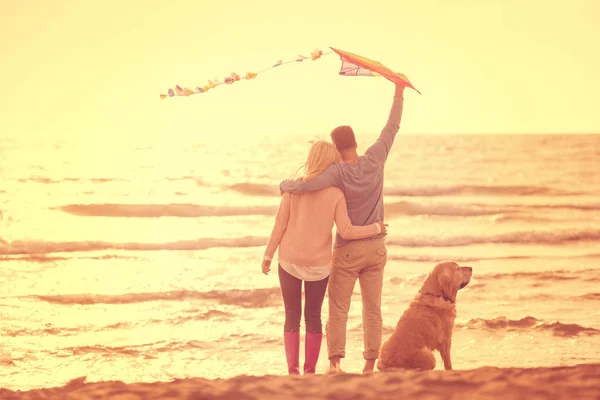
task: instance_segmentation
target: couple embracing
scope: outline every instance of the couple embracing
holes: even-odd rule
[[[321,310],[326,290],[328,290],[329,316],[326,326],[327,348],[331,371],[340,371],[340,360],[345,357],[346,329],[352,294],[357,278],[361,287],[365,362],[363,373],[372,372],[381,346],[382,334],[381,295],[387,254],[384,239],[387,232],[383,220],[384,213],[383,196],[384,167],[399,127],[402,114],[404,85],[396,84],[394,98],[387,123],[375,143],[360,157],[357,153],[357,142],[350,126],[339,126],[331,132],[332,143],[321,141],[315,142],[310,149],[302,179],[296,181],[286,180],[280,184],[282,197],[270,238],[265,251],[262,270],[266,275],[270,270],[271,262],[278,247],[278,273],[285,310],[284,345],[289,375],[299,374],[300,324],[302,313],[302,282],[305,291],[304,316],[306,328],[304,374],[315,373],[323,336]],[[337,232],[332,253],[332,229],[335,221]]]

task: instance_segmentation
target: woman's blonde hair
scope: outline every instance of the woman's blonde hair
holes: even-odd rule
[[[335,162],[341,161],[341,157],[334,144],[331,143],[324,140],[318,140],[313,143],[310,149],[304,168],[304,175],[302,178],[303,181],[307,181],[316,177]]]

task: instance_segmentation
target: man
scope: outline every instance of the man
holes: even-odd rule
[[[357,279],[360,283],[363,308],[364,355],[365,362],[363,373],[372,372],[377,358],[382,339],[381,295],[383,282],[383,273],[387,258],[387,253],[384,241],[384,233],[369,239],[351,241],[345,240],[337,233],[332,257],[328,291],[329,299],[329,318],[326,328],[329,360],[331,370],[340,370],[340,360],[345,357],[346,328],[352,293]],[[280,185],[281,192],[299,193],[319,190],[331,186],[339,187],[345,194],[349,215],[353,225],[365,225],[384,220],[383,193],[384,166],[400,125],[403,108],[403,94],[405,86],[396,83],[395,95],[387,123],[376,142],[360,157],[357,153],[357,145],[352,128],[348,126],[340,126],[331,131],[331,137],[342,157],[342,162],[332,165],[314,179],[306,182],[285,180]]]

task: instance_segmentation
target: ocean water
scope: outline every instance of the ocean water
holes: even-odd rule
[[[262,275],[259,265],[279,201],[278,182],[297,173],[308,151],[310,137],[289,136],[264,139],[192,138],[189,143],[139,141],[79,143],[14,139],[0,142],[0,388],[21,389],[56,386],[86,374],[88,380],[159,381],[189,377],[224,378],[242,374],[284,374],[286,370],[282,343],[283,307],[276,274]],[[600,362],[600,135],[495,135],[409,136],[399,133],[386,167],[386,216],[389,254],[383,294],[384,341],[427,274],[439,260],[452,260],[474,268],[472,283],[458,294],[452,353],[454,368],[558,366]],[[360,295],[357,284],[349,319],[347,353],[342,367],[351,373],[362,369],[362,335]],[[324,345],[317,372],[326,369],[326,350]],[[363,150],[376,136],[360,137]],[[328,314],[325,302],[323,320]]]

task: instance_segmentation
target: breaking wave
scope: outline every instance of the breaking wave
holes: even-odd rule
[[[277,185],[267,184],[245,183],[239,183],[226,187],[226,189],[240,193],[245,195],[254,196],[279,196],[280,194],[279,189]]]
[[[218,310],[210,310],[203,312],[197,312],[190,315],[176,317],[163,320],[153,319],[136,324],[125,322],[116,323],[111,325],[103,326],[98,326],[90,325],[75,327],[63,327],[49,326],[42,329],[9,329],[1,330],[0,334],[5,337],[30,336],[38,337],[50,335],[53,336],[75,336],[82,333],[106,331],[124,329],[130,329],[141,326],[156,324],[167,324],[171,326],[175,326],[193,321],[204,321],[208,320],[219,321],[223,321],[231,319],[235,316],[230,313]]]
[[[106,250],[151,251],[162,250],[175,250],[179,251],[192,250],[200,250],[218,247],[239,248],[265,246],[269,238],[263,237],[247,236],[236,238],[208,238],[158,243],[139,243],[135,242],[121,243],[98,241],[67,242],[19,241],[8,242],[0,239],[0,255],[43,254],[62,252],[80,252]],[[600,231],[588,230],[583,231],[571,230],[572,231],[544,232],[516,232],[491,236],[426,237],[411,236],[402,238],[393,237],[385,242],[391,246],[416,247],[453,247],[477,244],[501,243],[535,245],[535,244],[556,245],[578,241],[600,241]],[[471,259],[465,257],[465,261]],[[422,260],[427,261],[425,256]]]
[[[53,263],[59,261],[63,261],[71,259],[67,257],[53,256],[49,256],[45,254],[26,254],[28,255],[16,257],[4,256],[0,258],[0,262],[5,261],[25,261],[35,263]],[[79,259],[97,260],[120,259],[137,259],[137,257],[122,255],[113,255],[112,254],[108,255],[87,257],[76,257]]]
[[[600,330],[575,324],[564,324],[560,322],[546,322],[530,316],[516,320],[512,320],[501,315],[500,317],[489,319],[480,318],[472,319],[465,323],[456,323],[454,327],[458,328],[476,330],[498,331],[505,330],[511,331],[522,330],[528,330],[544,332],[550,332],[553,336],[564,337],[589,336],[600,335]],[[383,331],[384,335],[392,334],[395,330],[394,326],[384,326]],[[349,327],[348,330],[354,332],[358,332],[362,331],[362,324],[359,324]]]
[[[223,239],[210,238],[161,243],[117,243],[97,241],[69,242],[20,241],[15,241],[10,243],[0,241],[0,255],[37,254],[43,254],[63,252],[82,252],[106,250],[154,251],[161,250],[175,250],[180,251],[197,250],[201,250],[218,247],[240,248],[261,246],[266,245],[268,239],[261,237],[247,236],[239,238]]]
[[[593,300],[600,301],[600,293],[587,293],[587,294],[575,297],[577,298],[575,299],[582,300]]]
[[[404,201],[400,202],[386,203],[385,206],[385,211],[386,215],[426,215],[449,216],[461,216],[465,217],[470,216],[476,216],[493,215],[511,212],[513,212],[507,209],[476,205],[464,206],[440,204],[422,204]]]
[[[528,278],[531,279],[549,281],[560,281],[579,280],[594,281],[600,279],[600,269],[582,269],[578,270],[565,270],[543,271],[519,271],[515,272],[491,274],[478,276],[478,279],[482,280],[501,279],[505,278],[514,279]]]
[[[104,183],[120,181],[124,181],[124,179],[116,178],[78,178],[68,177],[56,180],[51,178],[39,176],[32,176],[25,178],[20,178],[17,180],[21,183],[33,182],[37,183],[50,184],[55,184],[63,182],[81,182]]]
[[[576,193],[563,191],[543,186],[497,186],[475,185],[455,185],[457,186],[439,187],[396,188],[390,188],[384,189],[384,194],[394,196],[416,196],[420,197],[433,196],[464,195],[505,195],[503,196],[512,195],[516,196],[531,195],[560,196],[578,194]]]
[[[203,342],[195,341],[182,342],[180,341],[172,342],[160,341],[162,342],[151,343],[143,345],[133,346],[111,346],[95,345],[71,347],[60,349],[53,353],[56,355],[64,356],[68,355],[73,356],[84,356],[90,354],[99,354],[105,357],[118,356],[125,356],[154,358],[153,354],[168,352],[180,351],[188,349],[202,347]]]
[[[132,204],[104,203],[102,204],[70,204],[53,208],[77,216],[125,217],[146,218],[171,217],[184,217],[193,218],[200,217],[257,215],[270,216],[276,214],[277,206],[213,206],[175,203],[165,204]],[[385,203],[385,212],[388,217],[403,215],[414,216],[423,215],[434,216],[461,217],[496,216],[495,222],[500,222],[516,220],[534,222],[542,222],[549,221],[549,218],[545,218],[520,215],[519,211],[529,208],[538,209],[572,209],[584,211],[593,211],[600,210],[600,205],[525,205],[517,207],[501,207],[482,204],[455,205],[447,204],[422,204],[415,202],[399,201]],[[261,196],[270,195],[272,190],[265,185],[240,184],[248,189],[247,185],[252,185],[250,190],[253,195]],[[178,196],[184,193],[177,192]]]
[[[48,352],[53,355],[58,356],[82,356],[90,354],[99,354],[105,357],[117,356],[126,356],[152,358],[161,353],[173,353],[183,351],[198,349],[205,350],[212,347],[219,346],[212,342],[208,342],[196,340],[182,341],[165,341],[167,340],[139,345],[121,346],[114,346],[92,345],[63,348]],[[235,334],[227,333],[224,338],[219,339],[219,345],[222,345],[226,342],[235,342],[236,346],[243,345],[254,346],[258,345],[279,343],[267,336],[254,334]]]
[[[409,285],[414,286],[421,285],[424,281],[427,275],[428,274],[415,274],[417,275],[412,275],[405,277],[399,277],[395,276],[390,278],[389,281],[392,284],[403,285],[401,286]]]
[[[510,256],[482,257],[474,257],[454,255],[453,256],[435,255],[400,255],[388,253],[387,259],[394,261],[423,262],[437,263],[450,260],[457,262],[472,262],[486,260],[498,260],[521,259],[525,259],[534,258],[531,256],[520,255]]]
[[[555,245],[578,241],[596,241],[600,240],[600,230],[567,230],[563,231],[543,232],[544,231],[514,232],[489,236],[469,236],[447,237],[420,237],[416,236],[403,238],[394,238],[387,241],[387,245],[394,245],[408,247],[451,247],[478,244],[538,244]]]
[[[423,197],[473,195],[516,196],[533,195],[556,196],[576,195],[579,193],[565,191],[543,186],[498,186],[476,185],[455,185],[457,186],[437,187],[418,187],[404,188],[390,187],[384,188],[384,194],[390,196]],[[261,196],[279,196],[278,182],[271,184],[261,184],[246,182],[229,185],[227,189],[246,195]]]
[[[549,205],[539,204],[532,205],[528,205],[522,206],[526,208],[543,209],[568,209],[584,211],[595,211],[600,210],[600,204],[553,204]]]
[[[600,335],[600,330],[594,328],[586,327],[576,324],[566,324],[559,322],[545,322],[530,316],[516,320],[511,320],[504,316],[491,319],[475,318],[463,324],[456,323],[456,327],[468,329],[503,330],[530,330],[551,332],[554,336],[571,337],[582,335]]]
[[[212,206],[206,206],[190,204],[72,204],[55,208],[68,213],[79,216],[125,217],[149,218],[166,217],[199,217],[222,216],[261,215],[274,215],[278,207],[270,206],[234,207]]]
[[[481,273],[476,273],[476,281],[471,283],[466,287],[470,290],[477,288],[482,288],[491,281],[505,279],[522,281],[524,279],[546,281],[550,284],[553,281],[557,282],[578,280],[590,282],[600,282],[600,269],[592,269],[568,270],[542,271],[521,271],[490,274]],[[421,285],[428,274],[416,274],[403,277],[395,276],[388,279],[391,284],[406,286],[404,285],[416,286]],[[582,296],[572,297],[575,299],[600,300],[600,293],[589,293]],[[545,294],[540,294],[526,297],[533,298],[542,299]],[[548,294],[549,298],[555,298],[555,294]],[[543,296],[538,298],[537,296]]]
[[[77,216],[125,217],[146,218],[171,217],[200,217],[223,216],[258,215],[270,216],[276,214],[277,206],[240,206],[236,207],[220,206],[210,206],[191,204],[109,204],[70,204],[53,208]],[[426,205],[403,201],[385,204],[385,211],[387,216],[402,215],[422,215],[455,216],[463,217],[493,215],[510,213],[514,210],[478,205],[461,206],[455,205],[434,204]]]
[[[26,296],[29,298],[54,304],[65,305],[127,304],[160,301],[208,300],[224,305],[232,305],[247,308],[262,308],[266,307],[277,306],[281,304],[281,293],[279,287],[273,288],[246,290],[214,290],[206,292],[190,291],[185,290],[164,292],[136,293],[109,295],[79,294],[49,295],[38,295]]]
[[[506,196],[511,195],[515,196],[534,195],[556,196],[577,195],[578,193],[565,191],[543,186],[498,186],[476,185],[455,185],[457,186],[437,187],[420,187],[402,188],[390,187],[384,188],[384,194],[391,196],[420,197],[428,197],[458,195],[493,195],[495,196],[502,195]],[[278,182],[273,184],[258,184],[246,182],[232,185],[227,189],[248,195],[273,196],[279,195]]]
[[[387,259],[393,261],[423,262],[436,263],[452,260],[459,263],[466,262],[472,262],[492,260],[521,260],[545,258],[557,259],[562,258],[572,259],[581,258],[600,258],[600,254],[596,253],[563,256],[559,255],[547,256],[516,255],[496,256],[482,256],[478,257],[455,255],[426,255],[422,254],[406,255],[388,253]]]

